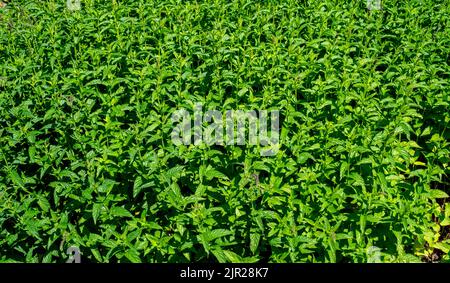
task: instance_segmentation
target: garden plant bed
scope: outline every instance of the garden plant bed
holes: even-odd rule
[[[450,41],[449,2],[436,0],[384,1],[381,10],[367,10],[366,1],[267,1],[245,0],[183,1],[179,0],[81,1],[80,10],[68,9],[65,1],[12,0],[0,10],[0,262],[66,262],[68,247],[78,247],[84,262],[283,262],[450,262],[450,246],[450,140]],[[184,109],[193,114],[195,103],[202,103],[204,110],[278,110],[280,114],[279,150],[272,156],[261,156],[259,145],[175,145],[170,136],[174,128],[171,118],[175,110]]]

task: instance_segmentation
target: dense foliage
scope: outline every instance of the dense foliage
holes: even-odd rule
[[[184,1],[178,0],[82,1],[80,11],[68,11],[65,1],[12,1],[0,13],[0,262],[65,262],[68,246],[80,247],[83,262],[372,262],[449,261],[450,242],[449,165],[450,41],[449,0],[383,1],[383,10],[367,10],[365,1],[274,1],[238,0]],[[262,157],[257,146],[175,146],[169,137],[173,127],[170,116],[178,108],[192,109],[194,102],[202,102],[207,109],[281,110],[281,148],[276,156]]]

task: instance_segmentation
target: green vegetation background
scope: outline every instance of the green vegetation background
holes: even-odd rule
[[[450,260],[449,149],[450,57],[449,0],[383,1],[383,10],[368,12],[365,1],[254,1],[246,0],[176,1],[107,1],[81,0],[81,11],[67,11],[65,1],[14,1],[0,10],[0,262],[65,262],[68,246],[79,246],[84,262],[403,262]],[[182,108],[191,109],[194,102],[202,102],[207,109],[281,109],[281,149],[275,157],[261,157],[255,146],[174,146],[170,139],[172,111]]]

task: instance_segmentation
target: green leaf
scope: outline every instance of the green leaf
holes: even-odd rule
[[[95,224],[96,224],[99,216],[100,216],[102,207],[103,207],[103,204],[98,203],[94,203],[93,205],[92,214],[93,219]]]
[[[98,187],[98,192],[103,193],[110,193],[114,185],[118,184],[119,183],[113,180],[107,179],[105,180],[104,180],[102,184]]]
[[[136,198],[136,196],[140,193],[142,184],[142,179],[139,175],[135,180],[134,182],[133,189],[133,197]]]
[[[102,258],[101,254],[100,253],[97,249],[91,249],[91,251],[97,261],[98,263],[99,261],[99,263],[103,261]]]
[[[261,235],[257,233],[251,233],[250,236],[250,249],[253,254],[255,254],[259,245],[259,240],[260,242]]]
[[[133,217],[131,213],[129,211],[122,207],[114,207],[112,208],[111,208],[110,212],[112,216],[125,217]]]
[[[205,232],[203,235],[204,239],[208,242],[210,242],[218,238],[225,237],[223,236],[231,235],[232,233],[231,231],[223,229],[216,229],[214,230]]]
[[[220,263],[227,263],[228,259],[223,250],[218,247],[217,247],[211,251],[218,261]]]
[[[350,177],[353,181],[352,185],[356,186],[360,186],[364,188],[365,188],[365,183],[363,177],[359,174],[355,172],[352,172],[350,175]]]
[[[208,180],[212,180],[214,178],[224,179],[228,180],[228,177],[224,174],[210,167],[209,166],[206,170],[205,175],[207,179]]]
[[[264,162],[260,161],[257,161],[253,163],[252,166],[253,169],[260,170],[268,172],[270,172],[270,167],[267,166]]]
[[[441,242],[437,242],[439,243],[435,243],[434,242],[433,247],[442,251],[445,253],[449,253],[450,251],[450,244]]]
[[[298,157],[297,161],[299,164],[303,164],[307,162],[307,160],[312,159],[314,160],[314,157],[308,152],[305,152],[301,153]]]
[[[167,170],[166,170],[165,174],[164,174],[166,178],[170,179],[174,178],[177,179],[181,176],[183,171],[184,171],[184,166],[178,165],[174,167]]]
[[[434,198],[448,198],[449,196],[446,192],[436,189],[432,189],[427,195],[429,196],[427,197]]]
[[[340,177],[341,181],[342,179],[345,175],[346,172],[348,171],[349,167],[348,163],[344,161],[344,162],[341,163],[340,170]]]
[[[139,257],[139,252],[133,248],[130,249],[125,252],[125,257],[133,263],[140,263],[142,262],[140,256]]]
[[[22,179],[19,175],[16,170],[12,170],[9,172],[9,176],[12,181],[17,185],[18,185],[18,186],[23,188],[24,187],[24,183]]]
[[[228,260],[229,261],[232,263],[240,263],[242,262],[242,258],[240,256],[233,252],[232,251],[224,250],[223,252]]]
[[[154,181],[143,184],[142,178],[139,175],[135,180],[133,187],[133,197],[136,198],[142,190],[153,186],[156,184],[153,182]]]
[[[46,212],[50,210],[50,206],[49,201],[45,198],[41,196],[40,195],[38,202],[39,207],[44,211]]]

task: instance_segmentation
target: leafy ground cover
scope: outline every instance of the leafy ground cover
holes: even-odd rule
[[[23,1],[17,0],[0,9],[0,262],[65,262],[68,246],[80,247],[83,262],[408,262],[450,261],[449,146],[450,3],[444,0],[384,1],[382,10],[367,10],[365,1],[264,1],[240,0],[182,1],[178,0],[82,1],[80,11],[68,11],[65,1]],[[281,113],[281,147],[276,156],[262,157],[255,146],[175,146],[170,140],[172,111],[183,108],[192,110],[194,102],[202,102],[208,109],[279,109]]]

